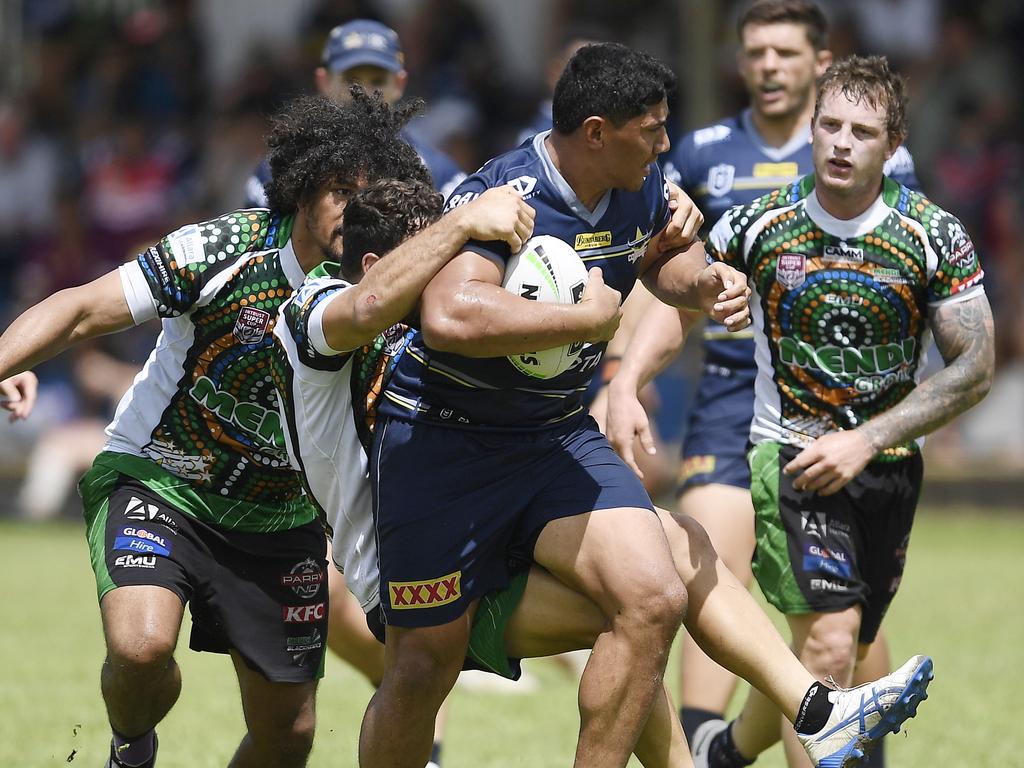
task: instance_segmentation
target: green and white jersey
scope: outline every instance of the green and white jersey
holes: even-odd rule
[[[106,451],[144,458],[184,481],[207,500],[206,506],[191,511],[198,517],[224,528],[255,532],[286,530],[312,521],[318,512],[305,496],[299,477],[289,464],[278,412],[272,369],[279,354],[272,335],[278,309],[305,277],[290,243],[292,220],[261,209],[240,210],[207,222],[183,227],[120,268],[123,289],[136,324],[160,316],[163,328],[153,352],[120,403],[107,432]],[[125,473],[133,476],[134,461],[125,461]]]
[[[325,264],[310,273],[306,281],[282,307],[273,333],[286,354],[288,364],[280,381],[282,418],[289,453],[295,466],[301,470],[311,497],[319,504],[332,531],[334,564],[345,574],[347,584],[366,612],[379,602],[379,575],[368,462],[378,401],[413,333],[406,325],[397,324],[375,338],[372,343],[354,350],[338,351],[328,345],[321,325],[326,306],[353,286],[333,276],[337,265]]]
[[[838,220],[820,207],[813,174],[745,205],[733,207],[719,220],[708,237],[708,259],[724,261],[749,275],[758,372],[750,436],[753,443],[769,440],[802,445],[831,430],[855,428],[901,401],[915,386],[930,335],[927,329],[928,313],[943,303],[964,300],[983,293],[983,273],[973,246],[960,221],[922,196],[886,177],[881,195],[867,211],[852,220]],[[882,457],[897,458],[917,450],[916,442],[885,451]]]

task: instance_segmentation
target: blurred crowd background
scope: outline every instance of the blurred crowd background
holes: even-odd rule
[[[467,172],[513,145],[543,107],[565,43],[576,37],[618,41],[649,51],[671,65],[680,77],[672,136],[737,111],[746,100],[735,66],[737,0],[276,0],[0,0],[0,328],[49,293],[96,278],[176,228],[241,206],[246,179],[264,153],[266,118],[289,97],[313,91],[313,72],[329,29],[352,18],[377,18],[399,31],[411,80],[406,95],[424,97],[428,108],[412,127],[415,134],[449,152]],[[933,476],[1024,476],[1024,87],[1024,3],[1014,0],[819,0],[832,20],[831,48],[836,54],[883,53],[910,79],[911,97],[910,145],[924,192],[964,221],[981,254],[997,326],[998,366],[996,386],[983,404],[932,440],[928,448]],[[150,349],[159,327],[153,324],[79,348],[38,369],[42,385],[38,410],[27,423],[0,424],[0,512],[42,519],[75,508],[73,484],[103,443],[102,428]],[[660,380],[660,425],[668,441],[677,440],[698,360],[691,350]]]

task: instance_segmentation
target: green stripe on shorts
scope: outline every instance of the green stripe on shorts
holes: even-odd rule
[[[83,511],[86,524],[86,536],[90,552],[90,558],[96,581],[98,599],[116,587],[109,574],[106,564],[105,534],[108,515],[108,500],[121,473],[111,468],[94,464],[79,482],[78,488],[83,504]]]
[[[755,513],[755,531],[756,543],[752,568],[753,573],[767,601],[781,612],[787,614],[810,613],[811,609],[796,580],[790,558],[787,534],[780,511],[779,474],[782,469],[779,465],[780,443],[773,441],[764,441],[754,446],[748,455],[751,471],[751,495]]]
[[[504,589],[487,595],[481,599],[474,619],[467,656],[483,668],[500,676],[514,680],[519,678],[518,664],[514,669],[506,653],[504,635],[510,617],[522,598],[528,578],[528,570],[513,577],[508,586]]]

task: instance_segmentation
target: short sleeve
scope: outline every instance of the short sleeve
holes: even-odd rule
[[[734,216],[743,209],[740,205],[729,210],[714,224],[705,242],[706,260],[710,264],[716,261],[722,262],[742,272],[748,272],[745,253],[743,253],[742,232],[734,225]]]
[[[350,283],[334,278],[308,278],[280,310],[279,322],[283,322],[283,330],[291,340],[296,359],[291,361],[297,370],[301,365],[319,371],[340,371],[352,351],[335,350],[327,343],[323,328],[323,314],[330,302],[352,287]]]
[[[963,300],[983,291],[982,283],[984,274],[972,241],[962,223],[954,216],[935,207],[932,217],[928,220],[929,238],[936,257],[934,270],[930,270],[927,292],[928,303],[932,306],[954,300]]]

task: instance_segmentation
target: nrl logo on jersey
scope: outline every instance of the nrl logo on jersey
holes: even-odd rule
[[[524,198],[528,198],[534,192],[537,182],[535,177],[523,175],[507,182],[507,184]]]
[[[263,340],[270,325],[271,317],[270,313],[254,307],[242,307],[233,330],[233,334],[238,341],[243,344],[255,344]]]
[[[795,289],[805,283],[806,273],[806,260],[804,254],[790,253],[781,253],[778,258],[776,268],[776,281],[787,290]]]
[[[823,261],[828,262],[850,262],[860,264],[864,262],[865,256],[864,250],[860,248],[848,246],[845,241],[841,241],[838,245],[825,245],[823,251]]]
[[[732,189],[735,176],[735,166],[727,164],[719,164],[709,168],[707,179],[707,186],[709,194],[716,197],[720,197],[726,194]]]

